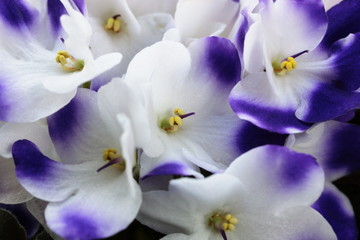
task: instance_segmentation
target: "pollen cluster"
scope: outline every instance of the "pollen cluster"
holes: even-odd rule
[[[228,214],[224,214],[216,213],[210,217],[208,221],[208,225],[212,228],[218,231],[231,231],[235,230],[235,226],[238,222],[238,219],[231,214],[227,213]]]
[[[168,133],[170,133],[177,132],[179,129],[179,125],[180,127],[183,123],[183,119],[187,117],[191,116],[195,114],[194,112],[190,113],[185,113],[185,111],[179,108],[175,108],[173,111],[173,116],[171,116],[167,118],[162,119],[160,122],[160,128],[164,130]]]
[[[61,64],[62,69],[69,72],[81,71],[84,67],[84,61],[82,60],[78,60],[73,57],[66,51],[58,51],[55,60],[56,62]],[[71,61],[68,61],[69,60]]]
[[[105,30],[114,32],[115,33],[119,33],[121,29],[121,22],[119,18],[122,16],[119,14],[117,15],[116,15],[107,19],[105,26],[104,25]]]

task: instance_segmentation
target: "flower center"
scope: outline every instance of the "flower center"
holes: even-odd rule
[[[60,63],[63,70],[70,72],[81,71],[84,67],[84,60],[78,60],[74,58],[66,51],[58,51],[55,59],[57,63]]]
[[[222,231],[226,232],[227,231],[231,231],[235,230],[235,226],[238,222],[238,219],[231,214],[229,213],[225,214],[217,213],[215,214],[214,214],[208,219],[208,223],[209,227],[221,232]]]
[[[183,124],[183,119],[187,117],[191,116],[195,114],[194,112],[186,113],[185,112],[185,111],[179,108],[175,108],[173,112],[173,116],[168,117],[161,120],[160,123],[160,128],[164,130],[168,133],[172,133],[178,131],[180,126]]]
[[[287,72],[291,71],[297,67],[297,63],[293,57],[288,57],[288,58],[280,63],[280,65],[275,62],[273,62],[273,66],[274,72],[278,75],[282,76],[286,75]]]
[[[116,149],[114,148],[108,148],[103,150],[103,160],[108,162],[97,170],[97,172],[99,172],[104,169],[110,166],[113,166],[123,172],[125,169],[125,160],[118,154]]]
[[[118,14],[112,17],[108,18],[105,25],[104,26],[105,30],[114,32],[115,33],[119,33],[121,29],[121,24],[122,26],[121,20],[119,19],[121,16],[122,15]]]
[[[309,51],[305,50],[289,57],[288,57],[280,62],[280,64],[278,60],[274,60],[272,63],[273,69],[276,75],[280,76],[284,76],[289,72],[293,70],[297,67],[297,63],[295,59],[297,57]]]

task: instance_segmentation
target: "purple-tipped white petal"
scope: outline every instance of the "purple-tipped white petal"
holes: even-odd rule
[[[48,0],[47,3],[47,11],[49,19],[52,32],[56,37],[58,37],[62,27],[61,28],[60,17],[64,14],[66,14],[66,11],[63,5],[60,0]]]
[[[310,50],[316,47],[320,42],[325,34],[327,26],[327,19],[322,1],[320,0],[313,0],[305,1],[297,0],[291,1],[283,0],[279,0],[275,2],[267,5],[262,12],[262,21],[264,34],[266,41],[266,47],[280,50],[279,52],[275,52],[275,54],[281,54],[285,56],[290,56],[305,50]]]
[[[312,124],[301,121],[295,117],[295,113],[298,103],[296,98],[296,94],[291,85],[282,84],[282,94],[278,95],[275,90],[271,85],[267,77],[266,73],[254,73],[249,75],[234,87],[229,97],[229,102],[232,108],[240,118],[247,120],[260,127],[272,131],[283,133],[301,132],[309,128]]]
[[[47,225],[56,233],[66,239],[73,240],[82,240],[103,238],[108,237],[124,229],[135,219],[141,204],[141,192],[134,179],[127,179],[126,175],[116,171],[110,173],[105,171],[98,173],[98,176],[92,176],[84,179],[77,194],[63,202],[59,203],[55,202],[49,204],[45,211],[45,217],[47,221]],[[100,176],[105,173],[107,176]]]
[[[41,153],[35,144],[27,140],[19,140],[13,144],[13,155],[15,163],[17,177],[22,186],[35,196],[44,200],[51,201],[61,201],[67,198],[72,194],[75,193],[75,187],[71,188],[66,186],[67,183],[64,178],[69,170],[64,168],[62,164],[54,161],[48,158]]]
[[[243,154],[233,162],[225,172],[235,176],[245,185],[252,190],[256,202],[252,203],[259,209],[263,209],[263,211],[280,211],[287,208],[299,205],[310,205],[319,197],[324,187],[324,174],[321,168],[313,157],[309,155],[298,153],[287,148],[278,146],[268,145],[253,149]]]
[[[360,127],[354,124],[332,121],[328,121],[317,125],[303,133],[296,134],[289,137],[286,145],[293,150],[311,155],[315,157],[324,170],[326,177],[330,182],[359,169],[360,167],[360,151],[357,144],[360,143]]]
[[[355,219],[354,212],[352,208],[351,204],[345,195],[338,190],[334,185],[328,183],[326,186],[324,191],[320,197],[312,206],[316,210],[321,213],[324,218],[328,221],[334,230],[339,240],[356,240],[358,236],[358,232]]]
[[[51,229],[59,235],[67,239],[84,239],[103,238],[112,235],[128,226],[136,216],[141,203],[140,190],[134,179],[114,168],[109,168],[105,169],[100,172],[95,171],[103,164],[97,161],[78,164],[66,165],[51,160],[41,154],[34,144],[26,140],[22,140],[15,143],[13,147],[13,151],[16,167],[16,172],[20,182],[26,189],[38,198],[51,202],[47,207],[45,211],[46,222]],[[92,230],[84,231],[84,226]],[[131,164],[125,165],[131,169]],[[111,206],[119,206],[115,208],[111,208]]]

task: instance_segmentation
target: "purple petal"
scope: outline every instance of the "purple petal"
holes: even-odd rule
[[[33,195],[44,200],[51,201],[58,201],[66,198],[73,193],[74,189],[65,187],[66,183],[63,179],[64,170],[62,164],[48,158],[41,153],[35,144],[27,140],[19,140],[13,144],[13,152],[12,152],[16,167],[16,174],[21,185]]]
[[[241,99],[234,97],[230,95],[229,102],[235,113],[237,113],[240,118],[247,120],[260,127],[268,130],[280,133],[285,133],[300,132],[305,130],[309,128],[313,124],[304,122],[296,118],[295,114],[295,110],[289,109],[282,109],[255,103],[255,102],[250,99],[249,100]]]
[[[344,194],[343,194],[333,186],[329,184],[324,191],[320,197],[312,206],[316,210],[321,213],[324,218],[329,222],[336,234],[339,240],[356,240],[358,235],[354,213],[352,209],[351,205],[349,201]]]
[[[3,20],[4,21],[12,27],[16,29],[20,29],[24,27],[29,28],[31,27],[37,17],[37,12],[33,9],[25,2],[22,0],[4,0],[0,1],[0,16]]]
[[[12,152],[16,167],[16,174],[19,179],[30,179],[33,181],[40,182],[45,181],[52,175],[52,171],[57,163],[41,154],[41,153],[35,144],[27,140],[19,140],[13,144]]]
[[[331,66],[335,71],[336,77],[332,80],[336,87],[346,90],[351,91],[357,90],[360,86],[360,33],[349,35],[346,39],[342,39],[334,44],[335,52],[331,55],[332,61]]]
[[[214,84],[222,87],[223,88],[230,88],[234,86],[240,79],[240,75],[241,71],[240,61],[237,50],[231,41],[227,39],[218,37],[209,37],[193,42],[189,47],[189,51],[191,52],[194,66],[197,66],[197,61],[199,63],[199,67],[195,70],[199,75],[206,74],[209,78],[199,78],[201,79],[205,79],[208,81],[214,81]]]
[[[327,121],[329,122],[322,123],[315,126],[307,132],[294,135],[294,142],[290,147],[296,151],[309,154],[315,157],[324,170],[327,178],[330,181],[335,180],[360,168],[360,150],[358,146],[360,142],[360,127],[356,125],[352,124],[333,121]]]
[[[193,174],[194,170],[190,168],[185,164],[178,162],[173,162],[169,161],[161,165],[157,166],[152,170],[140,179],[144,180],[152,176],[165,175],[173,175],[186,176],[190,176]]]
[[[239,127],[236,141],[236,145],[239,149],[239,153],[243,153],[256,147],[269,144],[276,145],[280,145],[280,146],[284,145],[286,139],[288,135],[286,134],[280,134],[268,131],[264,129],[258,127],[249,122],[244,121],[244,123]]]
[[[103,234],[99,231],[98,224],[98,219],[90,214],[89,213],[85,213],[75,209],[65,209],[57,219],[58,225],[56,230],[61,233],[64,238],[68,240],[79,240],[98,239],[103,238]],[[61,224],[65,222],[67,224]]]
[[[338,89],[328,84],[319,83],[315,86],[313,90],[309,92],[307,96],[303,99],[299,108],[296,112],[296,116],[303,121],[310,122],[320,122],[332,119],[345,114],[351,110],[360,107],[360,93],[350,92]]]
[[[322,41],[321,46],[328,48],[336,41],[349,35],[347,34],[360,32],[360,23],[359,25],[360,19],[360,2],[357,0],[343,0],[338,4],[333,7],[327,11],[328,23],[328,28],[323,40]]]
[[[85,12],[85,0],[72,0],[80,12],[84,14]]]
[[[51,25],[53,34],[57,37],[59,33],[61,28],[60,17],[64,14],[66,14],[66,11],[63,5],[60,0],[48,0],[47,3],[47,9]]]

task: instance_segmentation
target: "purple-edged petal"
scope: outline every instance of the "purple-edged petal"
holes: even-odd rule
[[[360,33],[355,34],[350,34],[347,38],[340,40],[333,45],[335,50],[332,54],[331,58],[332,60],[330,64],[336,74],[332,80],[333,84],[337,87],[345,90],[352,91],[357,90],[360,86]]]
[[[19,140],[13,144],[13,155],[16,167],[16,174],[19,181],[25,188],[35,196],[48,201],[60,201],[65,199],[74,193],[75,189],[67,188],[64,180],[63,182],[62,176],[66,171],[61,164],[50,159],[43,155],[33,143],[27,140]]]
[[[342,0],[341,2],[333,7],[327,11],[328,23],[328,27],[324,38],[321,43],[321,46],[326,48],[330,47],[336,41],[349,35],[347,34],[360,32],[360,24],[359,26],[360,18],[359,12],[360,10],[360,2],[357,0]]]
[[[358,239],[358,233],[354,213],[351,204],[345,195],[339,191],[336,187],[331,184],[327,184],[324,191],[320,197],[312,206],[316,210],[321,213],[324,218],[328,221],[334,230],[339,240],[354,240]]]
[[[326,31],[327,25],[327,19],[322,1],[320,0],[310,0],[306,1],[300,0],[294,0],[290,1],[286,0],[278,0],[272,4],[267,4],[261,14],[262,16],[263,32],[264,30],[268,48],[273,48],[276,46],[282,50],[281,53],[285,56],[290,56],[305,50],[310,50],[316,47],[322,39]],[[278,52],[274,54],[280,54]]]
[[[186,164],[184,162],[176,161],[173,162],[169,160],[168,160],[163,164],[159,165],[154,168],[144,176],[143,175],[142,180],[144,180],[152,176],[167,175],[189,176],[193,175],[197,176],[201,175]],[[148,159],[146,160],[150,160],[152,159]]]
[[[296,117],[303,121],[310,122],[320,122],[332,119],[345,114],[349,111],[359,107],[360,105],[360,93],[350,92],[335,88],[331,85],[322,83],[319,83],[313,86],[315,87],[307,93],[302,100],[299,107],[296,112]]]
[[[291,88],[291,86],[284,86],[283,92],[280,96],[274,91],[267,78],[266,73],[255,73],[248,76],[237,84],[230,93],[229,100],[230,105],[237,115],[241,118],[247,120],[260,127],[272,131],[282,133],[291,133],[304,131],[309,128],[312,124],[301,121],[295,117],[295,113],[297,105],[297,101],[294,97],[295,94]]]
[[[10,26],[15,29],[30,28],[36,20],[38,16],[38,15],[37,11],[30,6],[26,1],[20,0],[3,0],[1,1],[0,2],[0,17],[4,22],[5,24]]]
[[[83,240],[103,238],[108,237],[126,228],[135,218],[138,212],[142,200],[139,186],[132,190],[130,189],[132,184],[128,184],[128,181],[136,181],[133,179],[126,179],[125,175],[116,171],[111,174],[107,173],[108,176],[104,176],[90,179],[83,183],[77,194],[63,202],[59,203],[50,203],[45,210],[45,216],[48,226],[56,233],[68,240]],[[134,195],[129,193],[134,191]]]
[[[233,162],[225,172],[236,176],[245,185],[251,190],[255,197],[254,207],[263,208],[264,211],[279,211],[286,208],[298,205],[311,205],[320,195],[324,186],[324,173],[313,157],[309,155],[295,152],[285,147],[266,145],[249,151],[243,154]]]
[[[324,170],[328,180],[332,181],[344,176],[360,168],[360,150],[358,146],[360,143],[360,127],[356,125],[352,124],[333,121],[329,121],[317,125],[305,132],[293,135],[287,145],[289,147],[296,151],[309,154],[315,157]]]
[[[211,81],[215,86],[213,87],[219,86],[219,89],[224,89],[224,87],[228,91],[240,80],[240,76],[241,70],[240,61],[237,50],[233,44],[230,40],[224,38],[214,37],[208,37],[194,42],[189,46],[189,50],[191,54],[192,60],[192,64],[196,65],[195,73],[200,75],[205,74],[206,76],[199,79],[200,80],[204,80]]]
[[[260,146],[269,144],[276,145],[280,145],[280,146],[284,145],[286,139],[288,135],[286,134],[280,134],[276,133],[260,128],[248,121],[244,121],[237,130],[236,146],[237,145],[240,153],[244,153],[247,151]]]

